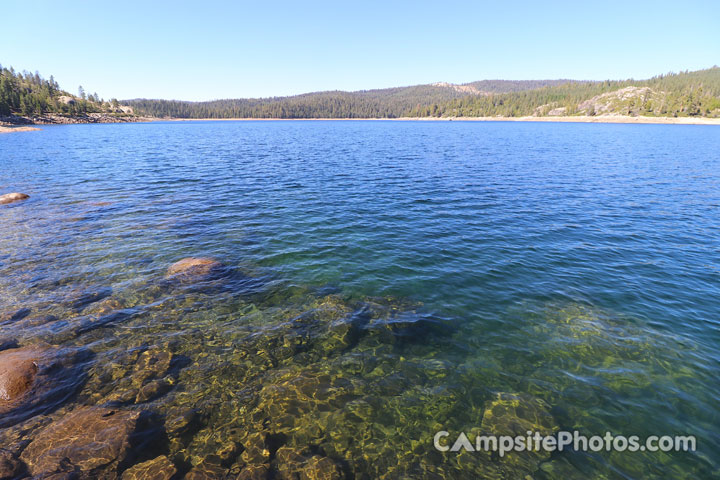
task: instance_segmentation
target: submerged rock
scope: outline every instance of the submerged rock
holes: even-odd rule
[[[0,351],[0,428],[9,426],[37,414],[47,412],[60,404],[83,380],[76,367],[82,358],[79,351],[62,350],[46,345],[37,345]]]
[[[283,480],[339,480],[344,478],[344,474],[338,465],[330,458],[317,455],[309,455],[294,449],[287,447],[281,447],[277,452],[275,457],[276,467],[278,473],[278,477]]]
[[[38,369],[37,360],[41,352],[37,349],[33,348],[24,348],[22,349],[15,349],[6,352],[0,356],[0,400],[9,404],[16,401],[32,388]]]
[[[270,472],[268,466],[264,465],[248,465],[241,471],[237,477],[237,480],[264,480],[269,478]]]
[[[66,297],[63,303],[67,305],[68,307],[77,311],[80,311],[92,304],[101,301],[112,294],[112,289],[108,287],[97,287],[99,288],[83,289],[79,288],[71,291]]]
[[[78,471],[92,477],[102,477],[101,473],[117,471],[118,467],[128,456],[131,451],[131,437],[136,430],[141,412],[135,411],[120,411],[96,407],[81,407],[49,425],[36,434],[34,439],[21,454],[21,458],[28,466],[30,473],[34,476],[57,472]]]
[[[31,309],[27,308],[21,308],[11,313],[5,312],[7,313],[0,313],[0,324],[9,323],[15,322],[21,320],[26,317],[31,313]]]
[[[11,452],[5,449],[0,449],[0,479],[10,479],[22,477],[26,469],[24,464]]]
[[[524,394],[497,393],[494,399],[489,402],[484,412],[481,427],[483,433],[498,436],[508,435],[512,437],[521,436],[526,436],[528,432],[537,432],[544,436],[553,435],[559,428],[555,420],[549,411],[549,407],[543,400]],[[536,451],[526,450],[506,453],[500,461],[504,469],[519,478],[537,471],[541,463],[550,458],[550,452],[541,449]]]
[[[8,204],[27,199],[29,195],[22,193],[15,192],[11,193],[0,195],[0,205]]]
[[[227,474],[228,470],[221,465],[218,458],[208,458],[190,470],[184,477],[185,480],[221,480],[227,478]]]
[[[225,266],[220,262],[212,258],[196,257],[187,257],[171,265],[168,269],[166,274],[166,278],[170,278],[184,282],[192,283],[210,280],[216,278],[224,272]]]
[[[177,472],[175,465],[164,455],[151,460],[137,464],[125,471],[122,476],[122,480],[168,480],[174,476]]]
[[[12,338],[0,338],[0,351],[1,351],[13,348],[17,348],[18,346],[17,340]]]

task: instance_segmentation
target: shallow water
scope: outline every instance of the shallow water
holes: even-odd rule
[[[155,411],[164,430],[162,441],[140,461],[165,452],[182,473],[212,456],[230,475],[264,463],[276,477],[286,472],[281,446],[331,459],[347,478],[707,478],[720,472],[718,389],[720,382],[720,130],[714,126],[439,122],[304,122],[210,122],[56,126],[0,137],[0,193],[19,191],[31,194],[30,200],[0,207],[0,313],[31,309],[24,319],[0,323],[0,335],[27,345],[42,341],[89,352],[72,393],[46,411],[50,422],[82,404]],[[491,423],[489,412],[510,398],[546,422],[526,424],[551,430],[578,430],[587,435],[696,435],[699,451],[671,453],[565,452],[548,455],[519,454],[502,459],[478,453],[438,453],[432,445],[438,430],[510,432],[524,414],[508,410]],[[221,275],[196,284],[164,278],[169,264],[188,256],[214,257],[228,267]],[[193,423],[179,432],[171,425],[193,408]],[[139,393],[152,380],[163,383],[150,399]],[[266,445],[269,455],[253,454],[257,442]],[[155,368],[140,368],[150,356]],[[21,436],[33,439],[30,426]]]

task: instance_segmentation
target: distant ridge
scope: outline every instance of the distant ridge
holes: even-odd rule
[[[192,119],[256,118],[260,119],[377,118],[536,117],[607,116],[654,117],[695,117],[720,118],[720,67],[660,75],[646,80],[584,81],[562,79],[554,80],[485,80],[461,84],[442,82],[422,85],[355,91],[324,91],[284,97],[229,99],[198,102],[171,100],[136,99],[120,102],[114,99],[106,101],[93,94],[87,96],[81,87],[78,97],[62,90],[52,76],[46,81],[39,73],[19,72],[0,66],[0,123],[63,123],[137,121],[148,119],[141,117]]]
[[[706,70],[660,75],[647,80],[583,81],[562,79],[554,80],[485,80],[463,84],[439,82],[433,84],[347,92],[343,91],[326,91],[283,97],[213,100],[202,102],[167,100],[137,99],[123,101],[138,112],[158,117],[183,118],[268,118],[289,119],[312,118],[389,118],[412,117],[494,117],[599,115],[652,116],[683,116],[720,117],[720,68],[714,67]]]

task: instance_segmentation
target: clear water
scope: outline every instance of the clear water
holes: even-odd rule
[[[172,428],[159,446],[183,471],[232,444],[236,451],[223,457],[223,468],[235,474],[246,464],[265,463],[276,473],[283,468],[274,452],[283,445],[331,458],[348,478],[706,478],[719,474],[720,296],[720,129],[713,126],[447,122],[301,121],[293,122],[212,122],[52,126],[37,132],[0,135],[0,193],[19,191],[32,195],[28,201],[0,207],[0,313],[30,308],[25,320],[0,324],[0,337],[13,337],[21,344],[45,342],[92,351],[76,394],[48,414],[55,418],[78,405],[113,404],[130,409],[151,409],[168,423],[176,412],[193,408],[200,414],[192,429],[174,436]],[[575,452],[495,458],[477,453],[439,453],[431,446],[435,431],[485,431],[491,425],[487,412],[499,394],[512,394],[524,405],[550,414],[555,429],[630,435],[696,435],[698,452],[661,453]],[[175,367],[160,373],[172,386],[149,401],[134,396],[145,379],[134,377],[139,354],[154,351],[170,352]],[[164,277],[169,264],[188,256],[213,257],[229,267],[226,276],[199,284],[175,284]],[[258,435],[265,438],[272,456],[260,460],[239,456]],[[500,434],[509,428],[522,414],[508,412],[497,420]],[[98,292],[98,302],[72,302],[86,292]],[[103,302],[123,314],[108,318]],[[53,314],[49,322],[27,320]]]

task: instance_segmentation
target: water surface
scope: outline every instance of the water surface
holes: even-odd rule
[[[509,122],[263,121],[54,126],[0,137],[0,190],[30,193],[29,201],[0,207],[0,313],[30,308],[25,321],[0,324],[0,337],[15,337],[20,344],[49,343],[92,351],[81,387],[50,415],[58,416],[82,404],[156,411],[164,423],[193,408],[198,420],[180,434],[170,429],[158,450],[167,454],[183,472],[222,450],[222,467],[235,474],[247,465],[267,464],[276,476],[284,467],[276,453],[281,446],[331,459],[348,478],[706,478],[718,474],[720,265],[720,130],[713,126],[517,123]],[[508,431],[529,415],[508,409],[492,422],[488,413],[509,397],[534,415],[549,414],[550,428],[598,434],[697,436],[698,452],[663,453],[571,452],[498,458],[480,454],[438,453],[431,444],[435,431]],[[197,285],[165,279],[169,264],[188,256],[214,257],[228,267],[222,276]],[[172,365],[156,375],[168,386],[150,400],[137,394],[148,378],[137,376],[137,365],[148,352],[170,352]],[[259,437],[271,455],[261,459],[246,453]],[[26,320],[53,314],[51,322]]]

